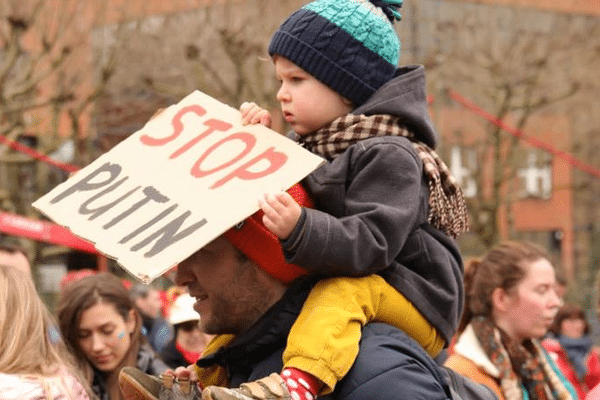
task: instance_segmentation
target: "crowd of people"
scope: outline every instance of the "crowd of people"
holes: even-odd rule
[[[438,139],[427,109],[423,66],[398,67],[401,47],[392,23],[400,18],[401,0],[315,0],[290,15],[273,35],[268,49],[280,87],[277,96],[282,113],[292,130],[288,136],[327,162],[286,192],[266,194],[260,202],[260,210],[181,261],[175,270],[175,294],[168,299],[152,286],[128,283],[112,274],[87,271],[71,275],[63,282],[55,317],[49,314],[35,292],[27,257],[15,247],[0,253],[0,400],[25,399],[176,400],[287,400],[396,398],[401,399],[467,399],[457,385],[485,388],[477,399],[540,400],[600,399],[600,360],[582,309],[563,303],[553,264],[542,248],[527,242],[503,242],[464,265],[455,239],[468,228],[467,208],[460,187],[435,150]],[[271,113],[253,102],[240,105],[242,123],[271,125]]]
[[[589,324],[585,312],[578,304],[566,303],[558,312],[546,338],[541,342],[544,347],[553,358],[557,365],[576,390],[579,398],[584,398],[589,391],[600,383],[600,349],[594,345]]]
[[[49,312],[36,291],[29,261],[23,248],[11,241],[0,244],[0,350],[0,400],[63,400],[108,400],[123,399],[118,384],[119,371],[126,366],[133,366],[148,374],[159,375],[168,369],[188,366],[198,359],[210,337],[199,329],[200,316],[193,308],[193,301],[185,289],[174,287],[172,301],[162,301],[159,296],[159,290],[147,285],[135,284],[109,273],[99,273],[91,270],[75,271],[62,280],[59,304],[54,316]],[[165,330],[163,340],[154,340],[150,330],[144,332],[144,326],[153,326],[148,317],[150,306],[140,304],[140,292],[159,300],[154,303],[161,315],[165,311],[169,324],[158,314],[152,313]]]
[[[247,258],[239,247],[223,236],[182,263],[177,270],[177,292],[169,305],[166,319],[173,332],[160,352],[151,346],[150,337],[143,334],[143,313],[135,301],[141,293],[159,292],[151,287],[139,288],[109,273],[84,274],[64,285],[55,317],[50,314],[38,296],[33,283],[31,270],[23,251],[15,246],[0,246],[0,312],[11,317],[0,320],[2,338],[15,338],[0,342],[0,399],[124,399],[119,382],[119,373],[126,365],[156,377],[167,374],[189,375],[206,387],[217,385],[241,386],[250,393],[244,383],[259,377],[267,371],[282,368],[283,342],[299,313],[297,295],[307,298],[316,281],[310,277],[299,277],[290,285],[284,285]],[[592,342],[589,324],[581,306],[564,303],[557,294],[554,268],[541,248],[526,242],[507,242],[496,246],[479,259],[472,259],[465,267],[465,308],[445,366],[493,390],[498,399],[594,399],[600,379],[600,351]],[[381,323],[369,323],[363,330],[363,338],[355,364],[337,386],[351,392],[375,393],[396,386],[412,385],[418,393],[432,395],[445,384],[443,377],[435,373],[438,366],[421,346],[409,350],[407,344],[418,343],[401,331]],[[379,349],[378,370],[384,371],[409,359],[425,368],[412,374],[384,374],[375,383],[367,383],[373,359],[366,354]],[[206,320],[204,325],[193,303],[205,293],[215,301],[203,310]],[[210,338],[203,329],[219,334],[201,355]],[[387,353],[381,349],[391,345],[404,349]],[[160,299],[155,303],[161,314],[162,304]],[[250,288],[256,299],[248,300]],[[208,282],[218,283],[211,289]],[[197,298],[189,295],[187,286]],[[196,365],[195,369],[181,367]]]

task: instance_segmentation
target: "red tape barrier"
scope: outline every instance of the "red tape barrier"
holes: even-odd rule
[[[549,144],[532,137],[525,135],[523,131],[511,126],[479,107],[474,103],[451,89],[447,91],[448,96],[462,105],[485,119],[491,123],[501,128],[510,134],[526,142],[530,145],[548,152],[554,156],[563,160],[574,167],[580,170],[596,177],[600,177],[600,169],[592,165],[585,163],[568,153],[557,149]]]
[[[86,252],[97,254],[98,252],[92,244],[74,235],[67,229],[55,224],[26,218],[19,215],[0,212],[0,231],[17,236],[23,236],[33,239],[66,246]],[[585,163],[566,152],[557,149],[549,144],[532,137],[525,135],[523,131],[509,125],[481,108],[450,88],[447,92],[448,96],[466,108],[509,133],[534,147],[539,148],[565,161],[576,168],[593,176],[600,177],[600,169],[589,164]],[[70,173],[79,170],[77,166],[58,162],[35,150],[0,135],[0,142],[20,152],[45,163],[52,165]],[[433,98],[428,98],[428,104],[432,102]]]
[[[80,238],[74,235],[67,229],[61,226],[48,222],[26,218],[20,215],[0,212],[0,231],[10,235],[26,237],[31,239],[64,246],[90,253],[99,254],[91,243]],[[75,172],[80,169],[76,166],[56,161],[48,156],[37,151],[29,147],[0,135],[0,142],[15,150],[45,163],[59,168],[69,173]]]
[[[59,162],[54,160],[48,156],[37,151],[29,147],[15,141],[9,139],[2,135],[0,135],[0,141],[1,143],[10,147],[15,150],[34,158],[47,164],[52,165],[70,173],[78,171],[79,167],[69,164]]]
[[[59,225],[48,222],[26,218],[20,215],[10,213],[0,212],[0,231],[10,235],[26,237],[31,239],[64,246],[94,254],[99,254],[93,244],[75,235],[69,230]]]

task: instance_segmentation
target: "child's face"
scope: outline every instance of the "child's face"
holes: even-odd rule
[[[276,75],[281,84],[280,88],[277,94],[277,99],[281,104],[282,113],[285,119],[296,133],[301,136],[314,132],[339,117],[348,114],[352,109],[351,103],[339,94],[287,59],[280,56],[274,56],[274,62]]]

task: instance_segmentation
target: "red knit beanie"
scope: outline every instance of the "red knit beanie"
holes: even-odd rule
[[[288,283],[300,276],[308,273],[297,265],[287,263],[284,257],[282,248],[278,238],[264,226],[262,222],[263,212],[260,210],[241,223],[227,231],[224,236],[249,258],[270,275],[274,278],[284,283]],[[301,207],[312,207],[313,204],[304,188],[300,184],[296,184],[287,191],[296,201]]]

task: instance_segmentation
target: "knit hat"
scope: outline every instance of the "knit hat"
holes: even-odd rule
[[[350,100],[355,108],[360,106],[380,87],[394,77],[400,54],[400,43],[392,24],[394,19],[400,20],[400,15],[397,10],[402,4],[402,0],[317,0],[306,5],[291,15],[279,28],[272,37],[268,51],[271,56],[277,54],[286,58],[344,97]]]
[[[262,222],[263,212],[260,210],[246,220],[227,231],[224,235],[231,243],[271,276],[276,279],[284,283],[288,283],[300,276],[306,274],[306,271],[297,265],[286,263],[282,248],[278,237],[268,230]],[[307,193],[300,184],[296,184],[287,191],[302,207],[312,207],[312,203]]]

